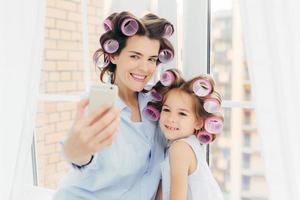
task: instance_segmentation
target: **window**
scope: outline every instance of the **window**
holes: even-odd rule
[[[217,90],[221,92],[223,99],[224,127],[223,132],[215,142],[210,145],[211,149],[210,154],[211,168],[224,194],[225,199],[241,199],[243,198],[251,200],[258,199],[266,199],[268,190],[260,191],[261,185],[265,189],[266,182],[264,176],[264,166],[259,162],[257,157],[261,157],[257,147],[259,145],[258,141],[251,138],[257,138],[255,119],[255,112],[252,105],[251,84],[249,79],[248,66],[244,54],[243,34],[240,22],[239,7],[239,0],[211,0],[210,17],[210,70],[217,83]],[[253,183],[252,187],[250,191],[250,183]],[[258,171],[263,173],[255,173]]]

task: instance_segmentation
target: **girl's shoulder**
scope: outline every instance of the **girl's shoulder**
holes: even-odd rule
[[[183,169],[187,169],[189,172],[189,174],[193,172],[196,169],[197,165],[197,157],[193,148],[185,139],[182,139],[172,143],[169,148],[169,157],[171,166],[174,165]]]

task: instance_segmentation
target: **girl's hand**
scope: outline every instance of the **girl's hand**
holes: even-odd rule
[[[119,109],[115,107],[111,104],[105,104],[100,108],[96,111],[88,116],[85,116],[84,113],[86,107],[89,103],[89,99],[82,99],[78,104],[76,117],[74,123],[68,136],[65,141],[63,149],[65,155],[69,161],[75,164],[80,166],[85,164],[89,162],[93,154],[100,151],[105,147],[111,145],[115,136],[117,132],[120,119],[119,118]]]

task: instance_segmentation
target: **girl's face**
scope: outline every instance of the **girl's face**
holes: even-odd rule
[[[115,79],[115,83],[121,91],[129,90],[134,91],[140,91],[144,88],[147,83],[151,78],[156,68],[156,64],[157,62],[160,45],[158,40],[152,40],[145,36],[136,36],[128,37],[125,48],[120,52],[120,54],[111,58],[112,63],[116,64]]]
[[[161,113],[159,123],[160,121],[160,126],[166,138],[170,140],[174,140],[192,135],[195,131],[201,128],[203,124],[202,120],[197,119],[195,111],[195,107],[194,102],[191,96],[184,92],[175,89],[170,92],[166,98],[165,102],[163,105]]]

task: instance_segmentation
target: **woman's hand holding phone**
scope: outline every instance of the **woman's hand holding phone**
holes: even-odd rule
[[[112,92],[108,90],[104,89],[106,86],[104,87],[97,87],[96,90],[91,88],[90,95],[90,99],[85,99],[81,100],[78,104],[76,117],[74,123],[68,136],[64,144],[64,152],[65,156],[69,159],[69,161],[79,166],[84,165],[89,162],[93,154],[100,151],[104,148],[112,144],[118,130],[119,123],[120,119],[119,115],[120,111],[113,103],[117,97],[116,98],[117,92],[116,91]],[[85,116],[85,110],[89,104],[89,115]],[[95,104],[99,104],[98,108]],[[111,98],[106,98],[109,96]]]

